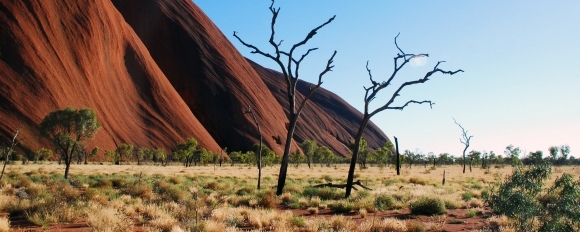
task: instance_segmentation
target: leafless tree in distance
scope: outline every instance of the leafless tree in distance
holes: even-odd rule
[[[331,23],[335,19],[335,15],[319,26],[310,31],[303,40],[293,45],[288,52],[282,51],[280,47],[283,41],[275,42],[275,24],[281,8],[274,8],[274,0],[273,0],[269,8],[272,14],[271,27],[271,32],[269,42],[276,52],[273,55],[263,51],[255,46],[245,42],[234,32],[233,36],[239,40],[244,46],[253,49],[252,53],[261,55],[271,59],[278,64],[285,79],[287,90],[287,98],[289,102],[289,114],[287,115],[289,123],[282,161],[280,169],[276,194],[281,195],[284,187],[287,173],[291,143],[297,121],[304,107],[311,96],[322,84],[322,77],[334,68],[333,60],[337,52],[335,51],[328,60],[324,69],[320,73],[316,85],[311,86],[308,92],[300,102],[296,103],[296,87],[299,77],[299,68],[302,61],[312,52],[319,48],[310,48],[299,58],[294,58],[296,49],[304,45],[323,27]]]
[[[467,132],[469,131],[465,130],[453,117],[454,122],[462,129],[462,138],[460,138],[460,142],[465,145],[465,147],[463,151],[463,173],[467,172],[466,171],[466,152],[468,148],[470,145],[470,141],[473,136],[468,136]]]
[[[446,71],[439,68],[439,65],[446,61],[438,61],[432,70],[428,72],[420,79],[405,82],[396,89],[389,100],[383,105],[372,111],[369,111],[369,103],[373,101],[378,93],[389,86],[400,70],[414,58],[427,57],[430,55],[426,54],[407,54],[401,49],[397,43],[397,39],[399,35],[397,35],[394,40],[395,45],[400,52],[394,58],[394,69],[388,80],[379,83],[374,80],[367,60],[366,68],[372,85],[369,87],[363,87],[365,91],[364,102],[365,104],[363,117],[359,128],[355,138],[355,142],[353,154],[350,165],[347,181],[346,193],[345,196],[346,198],[350,196],[353,183],[354,173],[359,153],[359,146],[364,131],[371,117],[387,109],[402,110],[410,104],[429,104],[430,108],[434,103],[429,100],[418,101],[414,100],[408,100],[405,104],[398,106],[392,106],[393,103],[405,87],[412,85],[426,83],[432,75],[437,73],[453,75],[459,72],[464,72],[460,69],[455,71]]]
[[[250,114],[252,117],[256,125],[260,137],[260,141],[259,145],[258,152],[256,155],[257,159],[258,173],[258,178],[257,189],[260,189],[261,187],[262,158],[262,151],[263,139],[260,126],[257,119],[250,106],[249,105],[247,109],[245,112],[246,114]]]
[[[5,168],[7,164],[9,161],[9,157],[14,150],[14,148],[20,141],[17,140],[17,137],[20,131],[20,128],[16,129],[16,130],[9,148],[8,146],[4,152],[5,158],[3,166],[2,171],[0,174],[0,180],[2,180],[5,170]]]

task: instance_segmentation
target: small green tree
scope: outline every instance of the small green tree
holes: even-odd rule
[[[112,164],[116,163],[116,162],[118,155],[115,151],[110,150],[106,149],[105,152],[105,156],[106,160],[112,163]]]
[[[42,148],[40,149],[34,153],[34,158],[35,162],[41,161],[48,160],[53,156],[53,154],[52,150],[44,148]]]
[[[160,148],[153,150],[152,155],[152,159],[155,165],[158,162],[160,162],[162,165],[166,159],[166,153],[164,149]]]
[[[504,153],[506,156],[507,159],[509,157],[511,165],[514,166],[514,167],[522,164],[520,159],[519,158],[520,152],[521,154],[521,149],[518,147],[514,147],[514,146],[510,144],[509,147],[508,145],[504,151]]]
[[[306,159],[300,152],[296,151],[292,153],[291,153],[289,158],[291,163],[294,164],[294,167],[299,167],[299,164],[305,161]]]
[[[373,155],[373,160],[377,163],[378,167],[382,169],[383,168],[387,165],[389,161],[389,157],[392,155],[392,151],[394,146],[390,141],[387,141],[387,142],[384,146],[377,149]]]
[[[567,160],[568,160],[568,156],[570,152],[570,146],[568,145],[562,145],[560,148],[560,154],[561,154],[559,159],[561,162],[559,163],[566,164]]]
[[[137,165],[141,165],[141,162],[148,160],[150,160],[151,155],[152,153],[151,149],[150,149],[146,147],[141,147],[137,149],[136,156]]]
[[[89,156],[93,161],[94,159],[98,154],[99,150],[99,149],[98,145],[97,147],[96,145],[89,154]],[[85,160],[85,164],[87,164],[87,160]]]
[[[198,143],[194,138],[190,137],[186,139],[186,141],[182,143],[178,143],[177,146],[178,150],[175,153],[180,161],[183,162],[185,167],[190,167],[192,162],[194,161],[195,156],[200,154],[196,154],[198,151],[197,147]]]
[[[304,140],[301,145],[301,147],[306,157],[307,162],[309,170],[311,168],[312,160],[313,162],[313,157],[315,152],[318,147],[316,141],[312,140]]]
[[[550,146],[549,149],[548,148],[550,154],[550,158],[553,164],[555,164],[558,157],[556,156],[558,156],[559,148],[558,146]]]
[[[68,107],[62,110],[57,110],[50,113],[44,118],[40,125],[41,134],[51,140],[65,165],[64,179],[68,178],[70,165],[77,152],[81,151],[85,146],[84,142],[93,138],[100,127],[100,125],[97,120],[96,114],[91,108],[82,108],[78,110],[72,107]]]
[[[368,145],[367,141],[363,138],[361,138],[361,140],[359,144],[359,154],[357,162],[359,163],[360,170],[361,169],[367,169],[366,164],[370,155],[370,152],[368,148]],[[355,146],[355,141],[350,141],[352,142],[348,145],[352,153],[353,152],[356,145]]]
[[[124,143],[123,143],[117,147],[115,151],[117,159],[116,162],[119,165],[121,165],[124,160],[126,160],[130,159],[133,155],[134,146],[130,144]]]

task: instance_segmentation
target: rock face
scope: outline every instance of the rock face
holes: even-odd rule
[[[195,137],[203,147],[216,152],[227,146],[229,150],[247,150],[258,141],[258,132],[250,116],[243,113],[249,105],[259,119],[265,144],[281,155],[283,148],[274,138],[286,136],[286,119],[284,96],[276,90],[283,82],[279,74],[245,59],[202,11],[189,0],[118,0],[66,1],[21,0],[0,2],[0,131],[1,143],[7,143],[16,128],[21,128],[20,138],[26,138],[19,148],[27,153],[43,147],[52,147],[49,142],[39,136],[38,125],[49,112],[69,106],[94,108],[102,128],[90,145],[97,145],[102,149],[114,149],[116,145],[124,142],[141,146],[166,148],[167,152],[174,148],[176,143],[188,137]],[[297,143],[307,139],[314,139],[343,155],[349,155],[343,145],[352,139],[362,115],[337,96],[323,89],[319,89],[303,112],[294,138]],[[388,139],[376,126],[370,125],[365,136],[371,147],[382,146]],[[309,85],[303,82],[298,85],[298,91],[305,91]],[[293,150],[300,149],[294,141]]]

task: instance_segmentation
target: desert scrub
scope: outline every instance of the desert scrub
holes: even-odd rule
[[[576,231],[580,226],[580,220],[577,219],[580,214],[580,208],[578,204],[580,196],[580,180],[574,181],[574,179],[570,174],[564,173],[561,177],[557,178],[552,186],[546,189],[544,187],[544,182],[551,176],[551,164],[547,163],[541,163],[525,169],[521,167],[514,169],[513,173],[497,186],[497,191],[492,190],[489,198],[488,203],[494,212],[500,215],[505,215],[513,219],[516,229],[522,231],[538,230],[543,231]],[[551,197],[552,203],[544,204],[537,198],[542,195],[554,195],[557,197]],[[540,216],[543,220],[536,220]]]
[[[335,212],[338,213],[348,213],[352,211],[355,208],[354,203],[348,200],[339,200],[341,201],[336,201],[333,203],[329,205],[329,208]]]
[[[6,217],[0,217],[0,232],[9,232],[10,228],[10,220]]]
[[[311,198],[310,197],[310,201],[309,205],[313,207],[318,207],[322,202],[323,201],[319,198],[321,197],[316,196]]]
[[[409,183],[421,185],[428,185],[429,183],[429,181],[425,179],[417,177],[412,177],[410,178],[409,179]]]
[[[312,187],[308,186],[310,187],[305,187],[302,193],[303,196],[308,197],[315,197],[315,196],[320,198],[323,200],[338,200],[343,198],[344,196],[344,192],[340,192],[338,191],[334,188],[325,187],[321,188]]]
[[[345,217],[342,215],[335,215],[330,218],[328,224],[329,222],[329,227],[333,229],[335,231],[354,231],[356,230],[356,226],[355,222],[350,219]]]
[[[461,195],[463,200],[466,201],[468,201],[472,199],[473,197],[473,193],[471,191],[467,191],[465,192]]]
[[[160,197],[165,200],[169,200],[177,202],[182,201],[190,197],[191,195],[188,190],[187,192],[179,186],[177,185],[170,184],[162,180],[157,182],[156,186],[156,190]]]
[[[271,190],[270,190],[266,192],[261,196],[260,195],[260,199],[258,203],[259,205],[260,206],[264,208],[269,208],[271,209],[276,207],[279,203],[279,201],[277,197],[273,191]]]
[[[407,232],[424,232],[426,231],[425,227],[422,223],[418,222],[410,221],[407,224]]]
[[[420,197],[416,200],[410,203],[409,208],[410,209],[412,214],[421,215],[431,215],[442,214],[446,212],[445,205],[444,201],[441,199],[437,197],[431,197],[424,196]]]
[[[395,202],[394,198],[389,195],[385,193],[380,193],[375,196],[375,200],[374,203],[377,210],[382,211],[389,209],[393,206]]]
[[[110,207],[93,206],[86,212],[87,216],[87,225],[94,231],[121,231],[119,232],[128,231],[132,231],[133,227],[133,221],[127,217],[122,213],[115,209]]]

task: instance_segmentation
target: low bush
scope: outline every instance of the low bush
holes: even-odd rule
[[[315,196],[319,197],[323,200],[338,200],[343,198],[344,197],[344,193],[340,192],[333,188],[326,187],[322,188],[311,187],[307,187],[303,189],[302,195],[308,197],[315,197]]]
[[[279,204],[279,200],[278,199],[274,192],[272,190],[268,190],[263,196],[262,195],[258,203],[259,205],[260,206],[264,208],[271,208],[269,209],[275,208]]]
[[[441,199],[437,197],[428,197],[425,196],[421,197],[415,201],[410,203],[409,207],[411,211],[412,214],[421,215],[431,215],[442,214],[446,212],[445,205],[444,201]]]
[[[471,191],[467,191],[462,194],[462,198],[464,201],[468,201],[472,199],[473,197],[473,193]]]
[[[580,221],[578,215],[580,215],[580,208],[578,204],[580,196],[580,180],[574,181],[570,174],[564,173],[561,177],[557,178],[553,185],[548,188],[544,188],[544,182],[551,176],[551,163],[544,162],[539,164],[533,165],[525,169],[521,167],[515,168],[511,176],[509,176],[497,186],[497,190],[492,189],[488,202],[494,213],[501,215],[505,215],[513,219],[516,229],[520,231],[530,231],[534,230],[547,231],[577,231],[580,227]],[[549,197],[539,197],[543,195],[554,195]],[[543,220],[536,220],[539,216]]]
[[[333,203],[329,206],[331,210],[332,210],[337,213],[348,213],[352,211],[355,207],[353,202],[346,200],[341,200]]]
[[[413,177],[409,178],[409,183],[411,183],[421,185],[428,185],[429,183],[429,181],[425,179],[417,177]]]
[[[380,211],[386,210],[391,208],[394,204],[395,202],[394,198],[389,195],[385,193],[380,193],[382,194],[377,194],[375,197],[375,208]]]
[[[9,232],[10,228],[10,220],[6,217],[0,217],[0,232]]]

